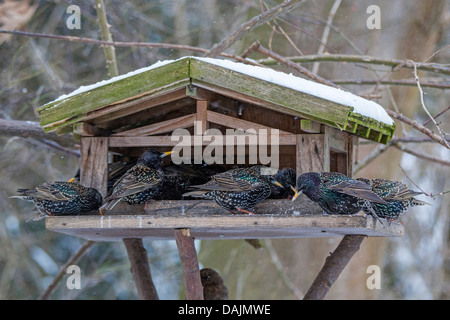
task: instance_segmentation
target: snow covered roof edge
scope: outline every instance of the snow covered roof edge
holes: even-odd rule
[[[71,93],[62,95],[53,101],[46,104],[47,105],[64,100],[75,95],[91,90],[131,76],[154,69],[179,60],[187,58],[195,59],[212,64],[244,74],[265,81],[269,82],[330,101],[353,108],[353,112],[362,116],[371,118],[375,120],[390,126],[394,124],[394,120],[390,117],[382,106],[372,101],[368,100],[346,91],[328,86],[298,77],[293,75],[267,68],[221,59],[188,56],[173,60],[167,60],[159,61],[150,66],[138,69],[125,74],[121,75],[89,85],[80,87]]]

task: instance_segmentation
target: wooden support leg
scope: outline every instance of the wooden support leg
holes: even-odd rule
[[[345,235],[338,246],[332,254],[327,257],[324,265],[311,286],[305,295],[303,300],[319,300],[324,299],[336,280],[355,253],[358,251],[363,240],[367,236],[363,235]]]
[[[190,234],[190,229],[174,229],[175,237],[179,252],[182,267],[184,276],[185,291],[186,295],[186,300],[204,300],[203,291],[203,286],[202,286],[197,256],[194,244],[194,238]]]
[[[156,289],[152,280],[148,259],[147,252],[143,245],[142,239],[136,238],[131,238],[129,239],[123,239],[127,252],[131,266],[131,272],[136,285],[139,296],[141,300],[159,300],[159,298]]]

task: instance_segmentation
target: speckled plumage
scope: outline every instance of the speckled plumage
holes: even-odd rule
[[[128,170],[115,183],[107,197],[105,198],[105,202],[100,209],[101,213],[105,210],[111,210],[119,201],[123,201],[129,204],[142,204],[152,199],[158,192],[162,184],[164,174],[161,168],[162,162],[162,158],[171,153],[162,153],[155,149],[149,149],[142,154],[138,159],[136,164]]]
[[[404,184],[400,182],[384,179],[373,179],[359,178],[355,180],[364,182],[371,186],[372,191],[385,200],[388,204],[384,204],[373,202],[369,202],[370,206],[378,217],[390,220],[396,220],[411,207],[419,205],[424,205],[428,203],[416,199],[413,197],[423,193],[411,190]],[[364,208],[364,212],[371,215],[372,213],[369,207]]]
[[[335,172],[309,172],[300,175],[297,179],[296,189],[299,193],[303,193],[311,200],[315,202],[328,214],[354,214],[362,210],[367,201],[371,201],[384,203],[386,202],[375,194],[367,183],[349,178],[342,174]]]
[[[248,210],[252,210],[260,202],[270,196],[271,190],[271,183],[272,177],[268,175],[262,175],[263,166],[254,166],[252,167],[240,168],[234,169],[212,176],[210,181],[202,185],[191,186],[199,190],[186,193],[185,196],[197,197],[214,200],[219,205],[232,212],[240,211],[250,213]]]
[[[88,188],[83,186],[77,182],[65,182],[58,181],[54,182],[47,182],[40,185],[33,189],[19,189],[16,191],[22,195],[15,197],[34,202],[40,213],[44,215],[53,215],[57,216],[62,215],[77,215],[89,212],[98,209],[102,203],[102,196],[95,188]]]

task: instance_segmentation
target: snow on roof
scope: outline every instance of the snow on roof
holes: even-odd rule
[[[176,61],[177,60],[166,60],[162,61],[159,61],[150,66],[141,68],[106,80],[103,80],[93,84],[85,86],[81,86],[73,92],[66,94],[61,95],[53,101],[46,104],[49,104],[57,101],[64,100],[75,95],[95,89],[95,88],[103,86],[122,79],[147,71],[151,70]]]
[[[298,91],[302,92],[330,101],[354,108],[353,112],[376,120],[391,125],[395,123],[387,113],[382,106],[372,101],[360,97],[346,91],[297,77],[293,75],[267,68],[239,63],[228,60],[197,57],[193,57],[196,59],[220,66],[241,73],[269,82]]]
[[[382,106],[372,101],[365,99],[346,91],[318,83],[268,68],[245,64],[222,59],[198,57],[189,57],[241,73],[269,82],[298,91],[353,108],[353,112],[392,126],[395,123]],[[162,60],[150,66],[135,70],[126,74],[117,76],[110,79],[101,81],[91,85],[86,86],[82,86],[71,93],[62,95],[52,102],[63,100],[80,93],[88,91],[93,89],[146,71],[177,61],[178,60]]]

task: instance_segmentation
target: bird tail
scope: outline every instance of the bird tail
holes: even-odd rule
[[[14,198],[26,200],[31,200],[31,197],[34,193],[34,189],[17,189],[17,193],[21,194],[19,195],[11,196],[8,198]]]
[[[190,197],[203,198],[207,198],[207,194],[212,191],[208,190],[195,190],[197,191],[193,191],[185,193],[181,196],[186,197]]]
[[[14,198],[26,200],[30,200],[31,199],[27,196],[21,196],[17,195],[15,196],[11,196],[8,198]]]
[[[420,205],[431,205],[430,203],[423,201],[415,199],[413,199],[411,203],[413,206]]]
[[[99,209],[100,212],[104,212],[106,210],[112,210],[117,203],[120,202],[121,198],[114,198],[116,199],[105,200],[105,202]]]

